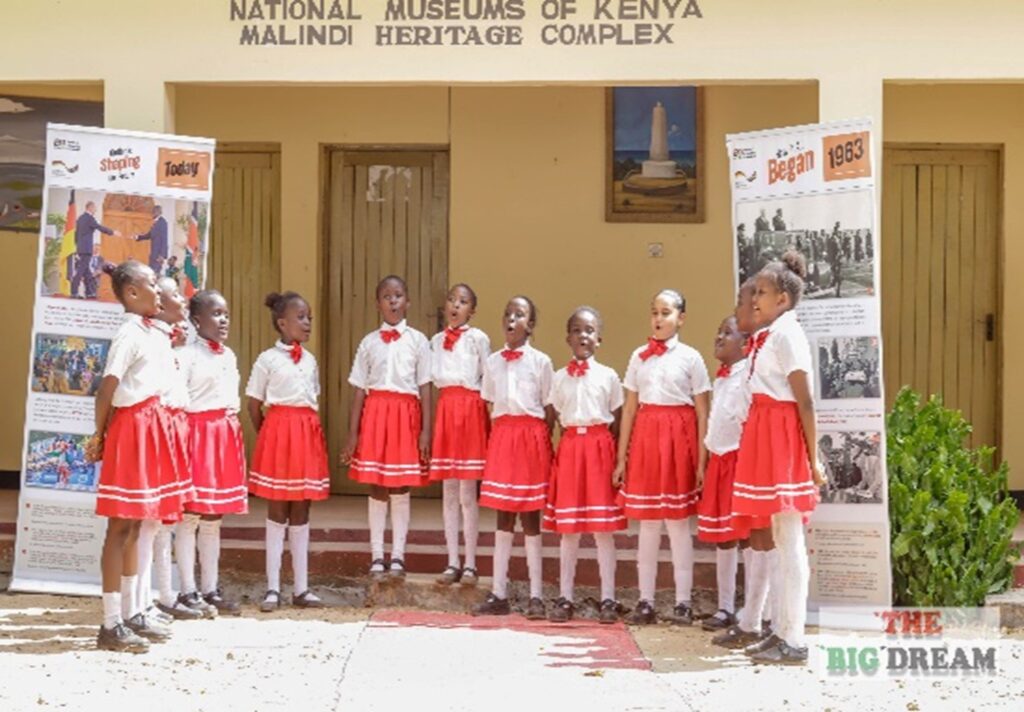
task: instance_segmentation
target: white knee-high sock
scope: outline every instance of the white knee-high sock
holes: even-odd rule
[[[784,590],[783,573],[780,563],[780,557],[778,545],[768,552],[769,584],[768,593],[762,617],[763,619],[772,621],[772,629],[776,631],[784,612],[782,607],[781,598]]]
[[[524,536],[531,598],[541,598],[543,594],[543,556],[541,535]]]
[[[404,559],[406,543],[410,523],[411,511],[411,493],[390,495],[391,505],[392,546],[391,559]]]
[[[503,599],[507,598],[508,571],[514,537],[513,532],[495,531],[495,540],[493,558],[493,584],[492,591],[496,597]]]
[[[160,603],[166,606],[172,606],[176,598],[172,584],[172,526],[162,525],[157,533],[154,548],[154,565],[159,599]]]
[[[133,596],[142,610],[148,608],[151,597],[155,538],[161,526],[160,520],[143,520],[140,526],[137,548],[138,567],[137,572],[137,588]]]
[[[593,535],[596,543],[600,580],[601,600],[615,600],[615,589],[616,553],[613,532],[600,532]]]
[[[222,520],[200,520],[197,539],[200,568],[201,593],[207,594],[215,592],[218,587],[218,573],[221,538],[221,528]]]
[[[280,574],[284,545],[284,541],[287,525],[283,523],[279,523],[268,519],[266,523],[266,569],[268,585],[268,590],[281,592]]]
[[[463,531],[465,558],[465,566],[476,570],[476,554],[478,542],[479,522],[479,512],[477,496],[477,482],[473,480],[461,480],[460,484],[459,493],[463,522]]]
[[[740,628],[747,632],[754,632],[760,630],[763,609],[768,587],[769,568],[768,563],[768,552],[753,551],[750,558],[750,563],[745,582],[745,603],[739,623]]]
[[[750,574],[753,549],[749,546],[741,549],[741,555],[743,563],[744,581],[744,591],[747,592],[751,578],[751,574]],[[736,618],[741,619],[743,615],[743,607],[736,612]]]
[[[716,549],[716,573],[718,593],[718,609],[731,613],[735,613],[735,596],[738,559],[738,551],[736,547],[726,549]]]
[[[693,538],[690,519],[665,521],[670,541],[675,588],[675,597],[676,603],[690,605],[692,596],[692,591],[694,560]]]
[[[640,599],[653,603],[655,599],[656,582],[658,565],[658,557],[661,541],[662,520],[640,520],[637,554],[638,578]]]
[[[460,564],[459,557],[459,521],[460,513],[459,490],[460,481],[456,479],[449,479],[443,481],[443,499],[442,503],[444,532],[448,557],[448,566],[458,568]]]
[[[368,500],[368,514],[370,535],[371,553],[372,560],[384,559],[384,542],[388,508],[388,502],[384,500],[378,500],[371,497]]]
[[[304,593],[308,590],[308,564],[310,527],[308,523],[300,526],[288,526],[288,537],[293,569],[293,588],[296,595]]]
[[[186,513],[181,522],[177,523],[175,543],[175,555],[177,559],[182,593],[189,594],[197,591],[195,578],[196,540],[198,526],[200,519],[199,515]]]
[[[781,593],[778,599],[780,611],[775,612],[779,623],[775,628],[776,634],[789,645],[797,648],[805,646],[805,630],[809,577],[809,566],[806,549],[804,529],[801,512],[786,512],[773,515],[773,532],[776,532],[776,545],[779,552],[779,565],[781,569]]]
[[[580,534],[563,534],[560,543],[560,596],[572,602],[574,591],[574,580],[577,563],[580,539]]]
[[[122,622],[121,607],[121,594],[118,592],[102,592],[103,619],[103,627],[109,629],[114,628],[117,624]]]
[[[138,575],[121,576],[121,613],[123,620],[127,621],[140,612],[138,607],[137,596]]]

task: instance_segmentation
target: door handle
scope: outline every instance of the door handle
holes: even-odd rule
[[[985,323],[986,341],[993,342],[995,337],[995,315],[992,313],[988,313],[985,318]]]

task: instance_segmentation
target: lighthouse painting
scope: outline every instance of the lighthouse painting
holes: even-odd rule
[[[612,222],[703,222],[703,172],[701,102],[701,90],[696,87],[619,87],[607,89],[606,220]]]

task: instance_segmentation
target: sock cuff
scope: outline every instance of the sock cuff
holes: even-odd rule
[[[266,519],[266,528],[269,530],[284,532],[287,529],[288,525],[284,523],[279,523],[269,519]]]
[[[308,532],[310,529],[310,524],[308,523],[301,525],[288,525],[289,533],[299,533]]]
[[[200,520],[199,525],[199,530],[216,530],[220,528],[222,523],[222,519],[217,519],[213,520]]]
[[[372,497],[368,497],[368,503],[371,508],[386,509],[388,505],[388,500],[379,500]]]
[[[407,493],[395,494],[390,494],[389,497],[392,501],[406,501],[411,500],[411,492],[405,492]]]

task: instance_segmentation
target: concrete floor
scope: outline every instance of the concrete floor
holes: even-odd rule
[[[714,648],[700,628],[601,626],[586,620],[563,625],[529,622],[518,616],[478,620],[459,613],[341,607],[315,611],[286,610],[263,616],[247,605],[241,617],[174,624],[174,639],[139,657],[98,652],[93,646],[100,601],[93,599],[23,594],[0,596],[0,710],[232,710],[374,711],[379,710],[522,712],[526,710],[582,709],[588,712],[707,710],[726,712],[733,710],[1018,710],[1024,708],[1024,640],[1018,637],[1001,640],[1000,675],[967,679],[916,678],[888,682],[825,678],[814,669],[752,667],[743,656]]]

